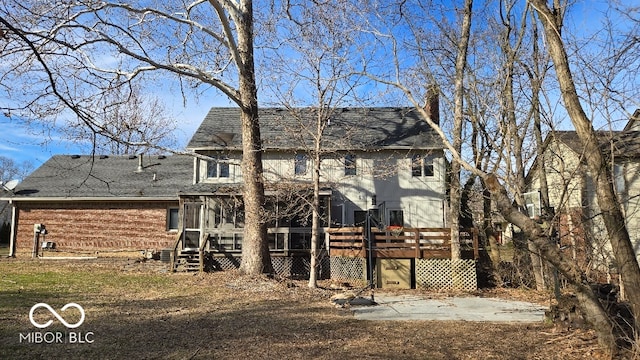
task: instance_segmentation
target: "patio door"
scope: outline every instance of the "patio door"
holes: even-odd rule
[[[183,249],[198,249],[200,245],[202,207],[202,203],[184,203],[184,216]]]

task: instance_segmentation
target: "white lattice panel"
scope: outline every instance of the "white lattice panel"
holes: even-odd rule
[[[289,276],[291,273],[292,266],[292,262],[290,258],[286,257],[272,257],[271,262],[272,260],[272,266],[274,270],[275,274],[279,275],[280,276]]]
[[[422,288],[444,290],[444,289],[465,290],[473,291],[477,289],[477,281],[475,264],[475,260],[428,259],[416,259],[415,266],[416,286]]]
[[[366,280],[365,276],[366,272],[366,261],[364,258],[338,257],[330,257],[330,263],[331,279],[342,281],[362,280]]]

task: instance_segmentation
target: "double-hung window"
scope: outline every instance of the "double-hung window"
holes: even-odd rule
[[[295,175],[305,175],[307,172],[307,166],[308,156],[305,154],[300,153],[295,155],[294,165],[294,169]]]
[[[228,158],[224,156],[215,156],[207,161],[207,178],[229,178],[229,165]]]
[[[351,176],[356,175],[356,159],[355,155],[351,154],[347,154],[344,159],[344,166],[345,176]]]
[[[434,168],[433,159],[431,156],[427,155],[414,154],[412,157],[412,177],[434,177]]]

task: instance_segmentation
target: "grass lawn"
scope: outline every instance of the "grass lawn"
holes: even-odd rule
[[[122,260],[76,262],[8,259],[2,258],[0,262],[0,359],[284,359],[564,359],[599,358],[592,333],[556,331],[548,324],[496,324],[463,322],[393,321],[356,321],[348,310],[334,307],[328,299],[337,291],[328,288],[308,289],[305,282],[243,276],[235,272],[173,274],[143,265],[126,268]],[[73,308],[61,311],[64,304],[77,303],[85,310],[85,320],[78,328],[69,329],[44,308],[34,309],[33,318],[38,325],[53,319],[52,325],[43,329],[36,328],[30,321],[29,311],[37,303],[47,303],[69,324],[79,323],[80,311]],[[30,333],[42,334],[44,341],[37,343],[24,338]]]

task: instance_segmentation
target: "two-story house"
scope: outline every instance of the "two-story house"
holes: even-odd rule
[[[363,226],[369,209],[374,209],[380,221],[387,226],[441,228],[445,226],[446,198],[446,162],[441,140],[412,108],[337,108],[323,123],[324,130],[318,135],[317,117],[313,109],[288,110],[276,108],[263,108],[260,113],[264,176],[268,201],[264,217],[269,225],[269,242],[274,256],[291,256],[301,249],[303,254],[310,246],[311,226],[308,202],[311,194],[313,161],[316,148],[320,151],[321,223],[325,249],[328,241],[325,230],[331,227]],[[242,244],[243,222],[242,210],[241,135],[239,110],[235,108],[212,108],[189,143],[187,148],[198,155],[194,160],[194,184],[180,191],[180,202],[185,215],[182,249],[204,247],[228,263],[229,256],[240,255]]]
[[[545,151],[543,157],[538,157],[532,169],[536,169],[538,163],[543,160],[548,186],[549,200],[558,231],[560,248],[587,270],[596,269],[605,274],[615,269],[607,234],[601,217],[594,186],[594,180],[586,165],[587,154],[575,131],[553,131],[547,137],[544,144]],[[640,161],[640,109],[636,111],[622,131],[597,131],[598,138],[602,151],[608,160],[614,179],[614,187],[625,215],[626,225],[635,248],[640,248],[640,182],[638,176]],[[524,196],[530,216],[543,215],[540,198],[540,180],[536,170],[532,170],[527,177],[528,193]]]

